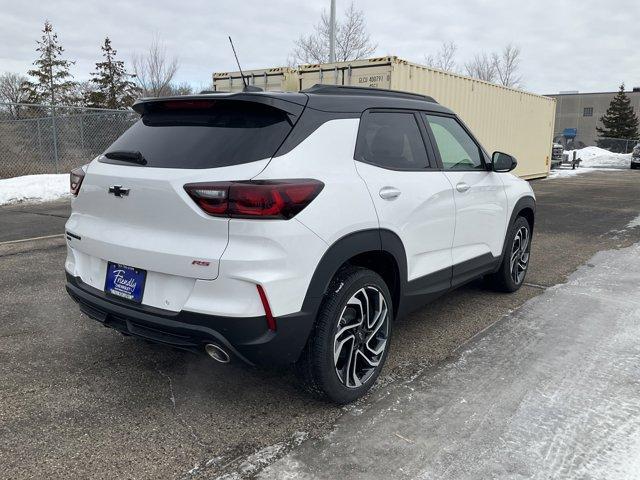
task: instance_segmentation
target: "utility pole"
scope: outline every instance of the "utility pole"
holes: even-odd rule
[[[55,90],[53,72],[53,55],[51,49],[51,34],[48,30],[47,35],[48,43],[46,53],[47,51],[47,59],[49,68],[51,103],[52,137],[54,154],[55,168],[56,174],[60,173],[59,168],[58,148],[57,141],[56,114],[56,105]]]
[[[329,34],[330,38],[329,53],[329,62],[332,63],[336,61],[335,50],[336,26],[336,0],[331,0],[330,17],[330,27]]]

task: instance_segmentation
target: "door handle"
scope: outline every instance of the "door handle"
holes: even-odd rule
[[[387,200],[391,200],[397,198],[401,193],[401,191],[394,187],[387,186],[382,188],[381,188],[379,192],[379,196],[383,199]]]
[[[469,190],[470,188],[470,187],[467,183],[461,182],[456,185],[456,190],[461,193],[463,193]]]

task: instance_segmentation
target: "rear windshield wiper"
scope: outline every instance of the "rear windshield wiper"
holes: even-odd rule
[[[141,152],[137,151],[115,151],[111,152],[105,153],[105,157],[112,160],[117,160],[134,163],[142,165],[147,165],[147,160],[143,156]]]

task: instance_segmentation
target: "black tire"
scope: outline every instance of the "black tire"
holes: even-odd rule
[[[524,282],[530,261],[530,254],[532,234],[531,227],[527,219],[521,216],[514,221],[509,229],[506,238],[506,244],[505,253],[500,266],[497,272],[488,276],[487,277],[488,284],[493,288],[499,291],[511,293],[517,291],[521,287]],[[526,245],[523,253],[518,245],[523,242],[522,237],[522,231],[525,231],[527,236]],[[514,255],[518,257],[512,265],[512,258]],[[516,252],[519,249],[521,253]]]
[[[376,273],[368,269],[352,266],[340,270],[333,279],[323,300],[310,338],[297,364],[297,373],[305,389],[318,397],[330,400],[338,404],[350,403],[363,396],[375,382],[386,360],[390,345],[391,329],[394,312],[389,290],[383,279]],[[368,324],[369,320],[378,318],[369,331],[356,325],[359,313],[363,319],[363,324]],[[358,309],[357,304],[364,304],[365,295],[372,307],[365,313],[364,308]],[[334,347],[340,345],[338,360],[334,361]],[[347,361],[355,357],[353,373]],[[378,366],[372,367],[370,362],[364,359],[372,360]],[[380,320],[386,308],[386,319]],[[342,341],[349,336],[353,336],[353,340]],[[377,356],[372,353],[382,347]],[[380,295],[385,299],[383,305]],[[361,385],[356,384],[361,379]]]

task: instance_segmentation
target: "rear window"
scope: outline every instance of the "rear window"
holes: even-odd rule
[[[199,169],[237,165],[272,157],[291,130],[292,125],[286,113],[270,106],[246,101],[215,100],[193,101],[180,100],[164,102],[154,105],[143,117],[112,144],[105,153],[114,152],[140,152],[149,167]],[[109,163],[123,163],[118,160],[101,159]]]

